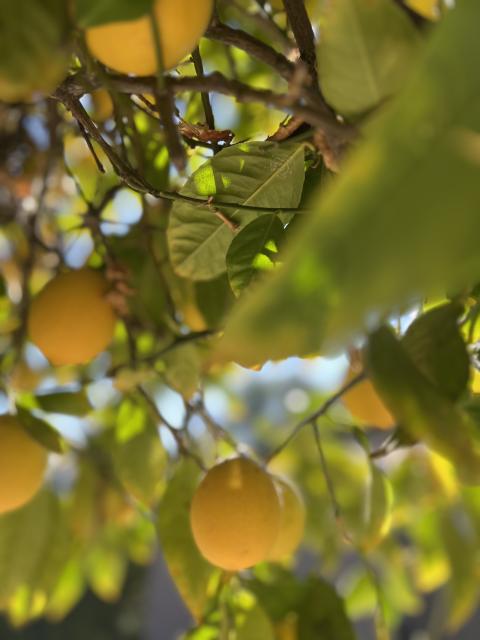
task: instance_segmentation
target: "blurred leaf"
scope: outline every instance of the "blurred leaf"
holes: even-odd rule
[[[135,3],[130,0],[76,0],[76,12],[79,25],[84,28],[111,22],[128,20],[132,20],[141,17],[150,11],[154,0],[135,0]]]
[[[201,166],[190,178],[181,191],[182,195],[205,199],[212,197],[214,205],[229,220],[242,228],[262,213],[221,207],[222,201],[244,205],[264,207],[298,207],[301,197],[304,178],[304,145],[292,143],[251,142],[234,145],[221,151]],[[178,275],[196,280],[210,280],[226,271],[226,253],[235,235],[234,231],[217,216],[213,208],[177,201],[171,210],[168,235],[171,262]]]
[[[368,551],[376,546],[388,533],[390,529],[392,514],[393,498],[394,500],[393,490],[389,479],[383,471],[378,468],[375,464],[370,463],[370,473],[364,505],[363,520],[363,525],[361,533],[357,541],[360,547]]]
[[[261,580],[257,578],[248,582],[248,587],[257,597],[260,603],[273,621],[282,621],[290,613],[295,613],[298,617],[298,638],[306,640],[354,640],[355,636],[351,624],[346,615],[343,601],[338,595],[333,587],[320,578],[310,577],[305,581],[301,582],[286,570],[277,567]]]
[[[42,490],[33,500],[23,507],[10,513],[0,516],[0,569],[2,577],[0,584],[0,606],[4,606],[19,587],[24,584],[28,585],[32,583],[42,562],[46,551],[53,535],[58,505],[56,498],[50,493]]]
[[[403,10],[390,0],[372,0],[368,3],[361,0],[332,0],[325,4],[322,19],[322,35],[320,39],[318,55],[319,75],[322,89],[329,104],[337,111],[345,115],[357,114],[374,107],[393,94],[399,89],[416,53],[420,38],[412,22]]]
[[[341,175],[325,194],[322,189],[312,201],[315,212],[299,229],[285,256],[284,265],[243,302],[232,315],[227,326],[223,351],[233,359],[238,354],[255,361],[262,361],[343,345],[356,332],[374,325],[391,311],[411,302],[417,296],[468,286],[477,280],[480,272],[480,259],[476,239],[480,233],[480,221],[475,203],[480,199],[477,144],[480,131],[480,77],[472,61],[480,58],[480,40],[474,26],[480,19],[480,4],[472,0],[465,0],[449,13],[433,35],[426,53],[411,75],[405,89],[370,129],[370,136],[352,155]]]
[[[86,587],[83,573],[81,565],[77,556],[73,554],[60,577],[57,585],[49,601],[46,611],[47,618],[53,622],[59,622],[69,613],[82,597]]]
[[[67,445],[65,441],[55,428],[45,421],[36,417],[29,411],[17,405],[16,409],[18,418],[21,424],[29,434],[34,439],[47,449],[55,453],[65,453],[67,449]]]
[[[18,0],[15,4],[4,0],[1,7],[2,19],[0,26],[0,100],[10,102],[31,101],[37,92],[52,92],[68,72],[68,12],[64,0]]]
[[[166,366],[165,377],[167,384],[181,394],[184,399],[188,402],[198,389],[200,384],[200,368],[201,362],[199,353],[196,344],[187,344],[180,347],[169,352],[164,358]]]
[[[169,482],[163,499],[159,507],[157,524],[161,547],[171,575],[183,599],[196,619],[201,617],[208,598],[207,590],[209,581],[215,570],[201,555],[197,548],[192,535],[190,525],[189,512],[191,499],[199,481],[199,470],[193,462],[187,459],[178,463]]]
[[[166,454],[157,430],[153,425],[149,424],[144,430],[125,441],[112,443],[110,449],[117,477],[128,492],[135,498],[145,505],[153,506],[159,498],[164,488],[166,461]]]
[[[275,268],[275,264],[278,259],[278,251],[284,235],[284,228],[277,215],[264,215],[249,223],[233,240],[228,250],[226,258],[228,276],[231,288],[237,296],[265,271],[270,271]]]
[[[402,341],[404,346],[420,372],[442,392],[453,400],[457,400],[467,388],[470,372],[470,361],[466,346],[459,331],[458,320],[463,310],[461,306],[456,304],[447,304],[432,309],[423,314],[410,325]]]
[[[456,466],[461,477],[468,482],[480,483],[480,449],[476,434],[475,425],[466,413],[452,403],[449,398],[441,394],[433,384],[423,376],[415,366],[404,348],[389,328],[381,328],[371,335],[366,352],[366,362],[374,385],[388,408],[396,418],[411,434],[420,439],[446,457]]]
[[[257,604],[252,607],[246,614],[242,622],[237,628],[237,633],[236,640],[275,640],[274,630],[268,617],[262,608]]]
[[[88,555],[86,569],[88,581],[93,591],[98,597],[107,602],[113,602],[117,600],[121,593],[123,588],[127,569],[127,560],[122,551],[111,546],[102,545],[98,545],[92,549]]]
[[[83,416],[87,414],[91,411],[92,407],[90,403],[85,388],[75,392],[62,392],[37,395],[35,399],[42,410],[47,412],[63,414],[75,416]]]
[[[194,283],[196,304],[201,313],[208,329],[218,329],[222,327],[226,315],[235,300],[230,287],[226,273],[213,280]]]

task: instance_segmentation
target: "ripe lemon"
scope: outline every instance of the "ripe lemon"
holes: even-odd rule
[[[110,95],[109,92],[104,89],[98,89],[93,91],[91,95],[93,106],[93,116],[96,121],[101,122],[105,122],[113,116],[114,110],[114,104]]]
[[[296,550],[302,539],[304,530],[306,513],[303,499],[298,490],[289,482],[282,478],[274,478],[275,484],[280,498],[281,510],[280,531],[268,555],[268,559],[274,561],[283,559],[286,556],[290,555]]]
[[[37,492],[41,488],[47,461],[47,451],[32,438],[28,434],[14,416],[5,415],[0,417],[0,513],[4,513],[18,508],[28,502]]]
[[[341,397],[344,404],[353,417],[370,426],[385,429],[390,429],[396,422],[385,406],[375,390],[370,380],[366,379],[356,385]],[[355,377],[359,372],[351,367],[344,382],[347,383]]]
[[[191,504],[190,519],[193,534],[196,544],[206,559],[220,568],[231,571],[244,569],[265,560],[278,535],[281,518],[281,510],[278,496],[272,477],[251,460],[239,457],[227,460],[215,466],[208,472],[196,491]]]
[[[101,274],[91,269],[85,268],[77,271],[72,271],[58,275],[49,282],[34,300],[29,310],[28,327],[31,339],[54,365],[80,364],[88,361],[105,349],[112,339],[115,325],[115,317],[112,307],[105,297],[108,289],[108,284]]]
[[[123,73],[139,75],[153,75],[157,69],[157,60],[150,16],[144,16],[139,19],[112,23],[89,28],[86,32],[87,44],[92,54],[108,67]],[[154,7],[156,22],[160,37],[164,68],[169,69],[175,66],[196,47],[210,20],[213,8],[213,0],[156,0]]]

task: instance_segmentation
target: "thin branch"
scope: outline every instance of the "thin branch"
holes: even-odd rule
[[[300,421],[294,428],[290,434],[268,457],[266,461],[268,463],[286,448],[295,437],[307,426],[316,423],[317,420],[328,412],[331,407],[348,391],[365,379],[365,373],[362,372],[353,378],[338,391],[325,401],[317,410]]]
[[[317,70],[316,47],[313,29],[303,0],[283,0],[284,5],[290,25],[299,49],[300,55],[300,59],[306,63],[310,73],[312,82],[317,84]]]
[[[182,432],[171,425],[162,414],[154,401],[146,391],[139,385],[136,389],[139,394],[143,397],[152,416],[155,421],[166,427],[174,439],[177,445],[179,453],[183,454],[185,456],[190,458],[203,470],[205,470],[205,466],[200,458],[193,452],[189,449],[182,436]]]
[[[289,82],[295,73],[295,65],[284,56],[268,45],[264,43],[242,30],[233,28],[220,22],[218,19],[214,18],[205,35],[209,38],[239,49],[274,69],[282,77]]]
[[[208,92],[202,91],[201,96],[205,117],[206,124],[210,130],[215,130],[215,121],[210,99]],[[204,73],[203,61],[200,52],[199,48],[197,46],[192,53],[192,58],[195,68],[196,73],[198,78],[204,78],[205,74]]]

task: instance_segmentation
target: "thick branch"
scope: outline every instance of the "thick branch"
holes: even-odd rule
[[[261,89],[256,89],[238,81],[229,79],[219,73],[213,73],[202,78],[194,77],[167,77],[166,82],[175,94],[187,91],[202,91],[213,92],[234,97],[238,102],[251,103],[261,103],[298,117],[310,125],[323,131],[330,147],[340,157],[343,151],[356,137],[356,131],[352,126],[340,123],[327,107],[321,102],[317,105],[305,104],[300,100],[292,100],[291,96]],[[95,78],[79,73],[67,79],[55,94],[56,98],[65,103],[65,98],[72,97],[78,98],[100,86],[100,82]],[[109,80],[116,91],[121,93],[136,94],[151,93],[155,85],[155,79],[151,77],[147,78],[142,78],[114,75],[110,75]]]

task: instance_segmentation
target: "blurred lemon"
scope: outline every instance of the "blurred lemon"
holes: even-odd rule
[[[139,75],[153,75],[157,69],[157,58],[152,26],[150,18],[148,15],[135,20],[116,22],[89,28],[86,32],[87,45],[94,56],[108,67],[123,73]],[[156,23],[160,38],[164,69],[170,69],[175,66],[195,48],[207,28],[213,9],[213,0],[156,0],[154,7]]]
[[[250,567],[266,559],[278,536],[281,519],[281,510],[278,495],[273,481],[270,475],[254,462],[246,458],[238,457],[220,463],[208,471],[193,497],[190,514],[191,527],[195,541],[202,554],[213,564],[225,570],[234,571]]]
[[[106,298],[108,283],[100,273],[88,268],[62,273],[51,280],[33,301],[29,310],[28,327],[31,339],[50,361],[53,365],[79,364],[86,363],[105,349],[109,344],[113,337],[116,318],[112,307]]]
[[[280,528],[279,533],[268,555],[268,559],[273,561],[280,560],[294,553],[302,539],[304,531],[306,514],[303,499],[296,487],[284,478],[275,477],[274,481],[280,498],[281,512]]]
[[[0,514],[19,508],[31,500],[41,487],[47,463],[47,451],[32,438],[28,434],[15,417],[8,415],[0,416]]]

